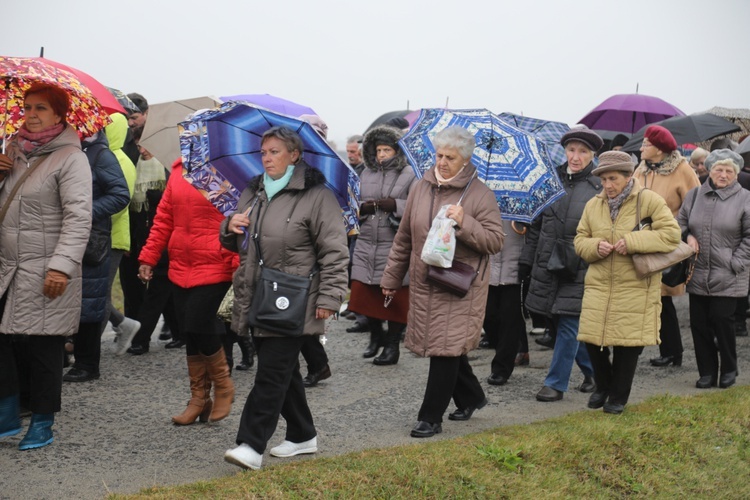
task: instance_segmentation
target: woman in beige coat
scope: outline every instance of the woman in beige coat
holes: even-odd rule
[[[501,250],[504,236],[499,208],[494,193],[479,181],[468,183],[476,176],[476,168],[469,163],[475,146],[475,138],[466,130],[459,127],[450,127],[438,133],[433,141],[436,151],[436,163],[410,191],[403,217],[394,241],[381,283],[385,296],[396,295],[408,270],[410,280],[408,324],[405,346],[419,356],[430,358],[430,367],[425,395],[418,417],[418,423],[411,432],[411,437],[430,437],[442,431],[442,417],[452,397],[458,409],[449,415],[450,420],[468,420],[475,410],[487,404],[484,393],[468,362],[467,353],[478,346],[485,312],[489,281],[489,256]],[[466,297],[460,298],[429,283],[426,278],[428,267],[421,259],[421,252],[434,217],[442,205],[451,205],[445,215],[456,222],[456,246],[454,260],[471,265],[478,272]],[[461,206],[456,204],[466,190]]]
[[[577,254],[588,262],[578,335],[578,340],[585,343],[594,369],[594,376],[597,390],[590,396],[588,408],[603,408],[606,413],[618,414],[622,412],[628,400],[639,355],[645,346],[659,344],[660,296],[661,274],[642,279],[637,278],[631,254],[640,253],[669,252],[676,248],[680,240],[679,226],[663,198],[650,190],[644,190],[638,181],[632,177],[633,164],[628,153],[611,151],[601,154],[599,166],[592,172],[602,180],[603,191],[587,203],[578,226],[574,243]],[[635,231],[638,199],[642,220],[650,219],[650,229]]]

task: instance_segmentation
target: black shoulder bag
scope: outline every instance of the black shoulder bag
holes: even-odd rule
[[[83,265],[95,267],[99,265],[106,260],[110,253],[111,247],[111,229],[94,224],[92,219],[92,224],[88,241],[82,261]],[[94,158],[94,161],[89,163],[93,174],[93,170],[101,155],[108,148],[104,145],[100,145],[100,149]]]
[[[256,223],[257,232],[252,236],[255,244],[260,270],[260,275],[257,281],[248,316],[248,322],[253,327],[291,337],[297,337],[303,334],[305,322],[309,292],[313,276],[316,274],[317,264],[313,266],[308,276],[295,275],[265,266],[260,245],[261,225],[262,221],[259,208]],[[288,225],[301,195],[297,195],[287,220]],[[286,254],[283,250],[282,267],[284,266]],[[282,238],[282,248],[287,244]]]

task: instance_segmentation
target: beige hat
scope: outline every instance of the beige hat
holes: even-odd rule
[[[614,171],[619,171],[625,173],[632,174],[634,170],[634,164],[629,154],[621,151],[608,151],[599,156],[599,166],[593,170],[591,174],[599,176],[604,173]]]

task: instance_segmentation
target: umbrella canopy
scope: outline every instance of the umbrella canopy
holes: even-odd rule
[[[65,120],[75,127],[81,137],[90,136],[111,122],[107,112],[87,84],[69,70],[52,64],[51,60],[40,58],[0,57],[0,126],[2,124],[3,152],[5,148],[5,136],[14,134],[23,121],[23,95],[32,84],[37,82],[50,84],[66,91],[70,97],[70,110]],[[104,93],[123,111],[121,107],[106,89]],[[96,80],[86,75],[90,84]]]
[[[424,172],[435,165],[435,149],[432,140],[437,133],[448,127],[456,125],[467,129],[475,136],[476,144],[471,160],[478,170],[478,177],[495,193],[503,218],[530,223],[539,213],[565,193],[544,145],[532,135],[511,125],[486,109],[461,110],[424,109],[407,134],[399,141],[418,177],[422,177]]]
[[[600,130],[617,131],[632,134],[644,126],[674,116],[685,116],[681,110],[669,103],[659,98],[640,94],[621,94],[612,96],[601,103],[580,120],[579,123],[584,124],[591,129]]]
[[[268,94],[241,94],[243,95],[225,96],[219,97],[222,102],[235,101],[239,101],[248,103],[290,116],[297,117],[304,115],[318,115],[312,108],[278,97]]]
[[[419,111],[407,110],[398,110],[385,113],[381,115],[370,124],[366,129],[365,134],[373,128],[377,126],[382,125],[391,120],[398,118],[402,118],[408,122],[410,126],[418,116]]]
[[[221,104],[218,100],[209,96],[193,98],[149,105],[148,115],[139,144],[145,148],[163,164],[168,168],[176,160],[181,156],[178,124],[184,120],[192,113],[201,109],[213,108]]]
[[[750,133],[750,109],[742,108],[728,108],[716,106],[704,112],[724,118],[736,124],[741,127],[743,133],[747,134]]]
[[[564,149],[560,143],[562,136],[571,129],[566,123],[550,121],[528,117],[507,112],[504,112],[497,116],[520,129],[530,133],[546,146],[548,154],[555,165],[561,165],[567,161]]]
[[[654,124],[662,126],[670,131],[674,137],[678,145],[697,142],[706,141],[716,137],[738,131],[740,127],[729,121],[712,114],[695,114],[691,115],[675,117],[660,121]],[[629,152],[634,152],[639,150],[644,137],[645,131],[649,125],[646,125],[640,130],[623,146],[623,150]]]
[[[117,100],[124,109],[126,114],[128,115],[132,113],[140,113],[141,111],[139,107],[124,93],[120,90],[111,87],[107,87],[107,89]]]
[[[341,207],[344,220],[348,231],[356,231],[358,226],[357,212],[358,208],[359,182],[357,175],[313,128],[308,122],[253,106],[243,102],[226,102],[217,109],[205,111],[180,124],[180,142],[185,168],[184,177],[199,190],[225,215],[235,211],[239,196],[252,178],[264,172],[260,150],[262,134],[274,126],[285,126],[299,134],[303,142],[303,158],[305,162],[321,171],[326,179],[326,184],[334,193]]]
[[[742,155],[745,154],[750,153],[750,136],[749,136],[742,141],[737,148],[735,152]]]

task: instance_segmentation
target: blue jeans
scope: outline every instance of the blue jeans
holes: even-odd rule
[[[593,368],[586,348],[577,339],[580,316],[560,315],[558,320],[557,333],[552,360],[548,374],[543,385],[562,392],[567,392],[574,360],[585,376],[593,377]]]

